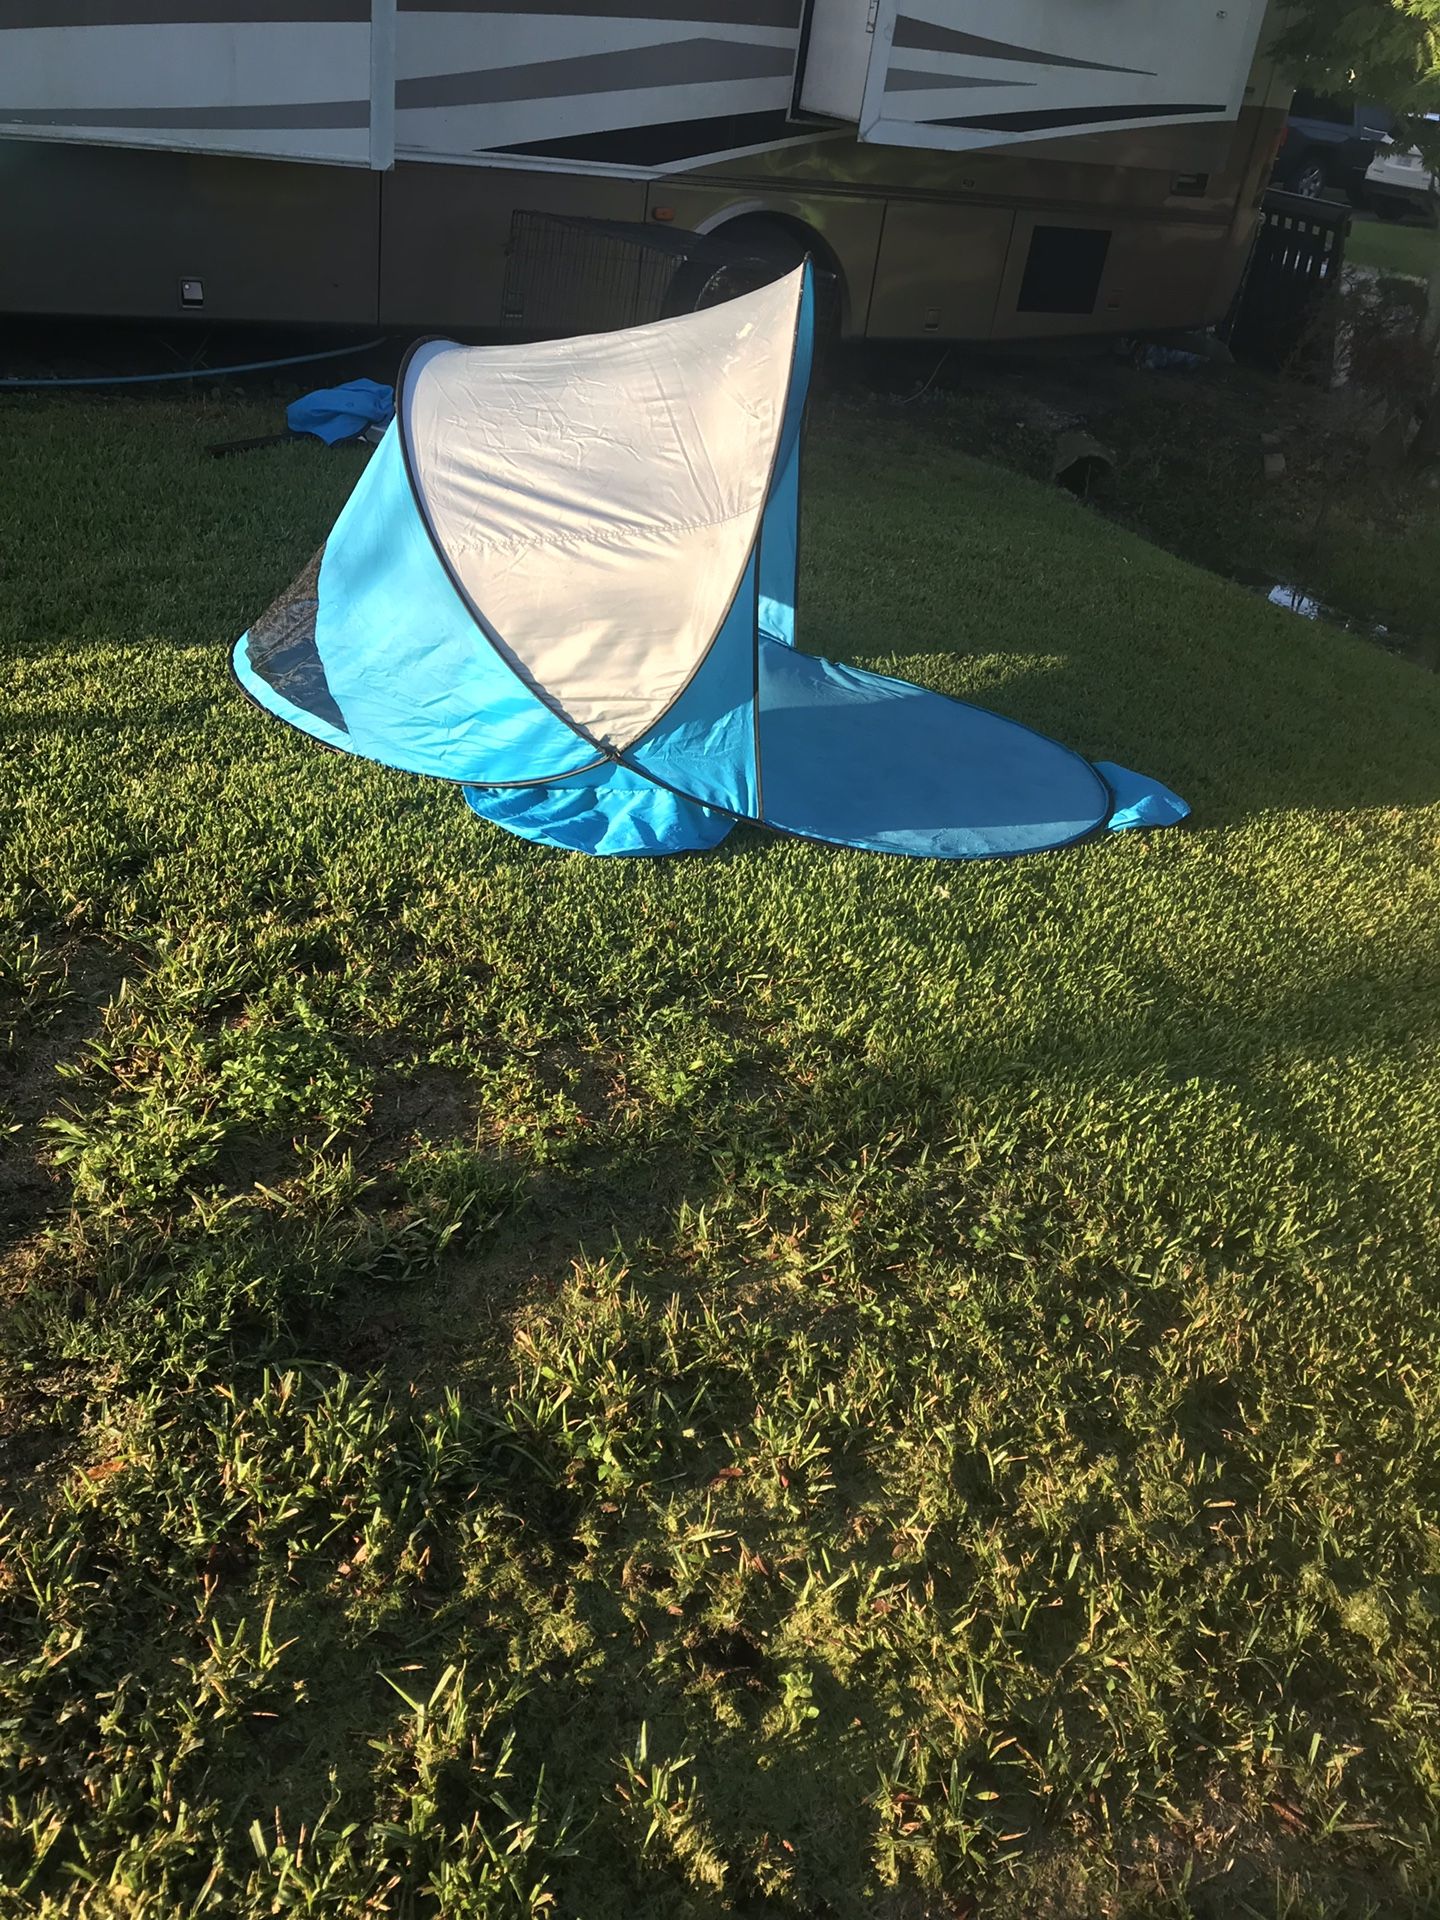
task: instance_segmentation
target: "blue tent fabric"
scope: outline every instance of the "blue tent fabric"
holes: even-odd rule
[[[1098,830],[1111,814],[1110,789],[1092,766],[1069,749],[989,712],[905,682],[761,642],[760,737],[766,820],[790,832],[873,850],[943,859],[968,859],[1011,855],[1070,844]]]
[[[369,426],[387,426],[394,414],[394,390],[390,386],[364,379],[357,379],[334,388],[317,390],[290,404],[287,410],[287,423],[292,433],[312,435],[332,446],[360,435]]]
[[[1109,830],[1118,832],[1136,828],[1151,828],[1177,824],[1189,816],[1190,808],[1184,800],[1157,780],[1107,761],[1096,761],[1096,770],[1105,778],[1113,796],[1113,810],[1107,823]]]
[[[325,743],[395,768],[459,783],[561,780],[604,759],[523,685],[483,635],[453,586],[415,503],[393,423],[340,514],[321,557],[316,597],[306,605],[310,652],[332,711],[297,702],[294,677],[277,688],[269,659],[256,663],[269,641],[269,620],[240,640],[233,657],[234,671],[251,698]]]
[[[736,824],[732,815],[692,803],[625,767],[606,762],[604,767],[536,787],[512,788],[464,787],[465,800],[476,814],[518,836],[564,850],[604,856],[653,856],[706,851],[722,842]]]
[[[328,746],[458,785],[474,814],[534,843],[587,854],[649,856],[710,850],[741,820],[828,845],[946,861],[999,858],[1070,846],[1108,831],[1173,824],[1189,811],[1160,781],[1080,754],[1014,721],[932,690],[801,651],[797,644],[798,517],[804,403],[813,347],[814,291],[808,270],[703,315],[615,335],[525,349],[468,350],[425,342],[401,374],[397,411],[315,564],[236,644],[232,662],[243,689],[261,706]]]

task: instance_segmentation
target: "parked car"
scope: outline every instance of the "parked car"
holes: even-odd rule
[[[1364,200],[1366,176],[1380,142],[1393,132],[1397,123],[1387,109],[1371,103],[1317,94],[1301,89],[1294,96],[1272,177],[1273,185],[1308,198],[1337,198],[1347,194],[1358,202]]]
[[[1417,147],[1407,147],[1389,136],[1381,143],[1365,175],[1364,188],[1365,203],[1383,218],[1400,219],[1417,216],[1434,226],[1440,216],[1440,179]]]

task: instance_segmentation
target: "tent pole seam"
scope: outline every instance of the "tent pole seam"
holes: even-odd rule
[[[773,491],[784,434],[785,407],[782,403],[775,439],[756,523],[755,536],[747,552],[745,562],[725,603],[725,610],[710,640],[682,685],[641,734],[632,737],[619,752],[631,753],[668,718],[683,697],[709,657],[734,608],[736,600],[745,582],[745,570],[756,556],[763,534],[764,511]],[[811,262],[808,254],[802,264],[801,284],[796,302],[788,372],[785,387],[785,400],[787,404],[793,380],[806,293],[810,284]],[[631,768],[648,778],[643,768]],[[758,637],[758,602],[756,629]]]
[[[752,719],[756,815],[762,825],[765,821],[765,816],[761,754],[760,701],[760,608],[765,516],[762,508],[760,529],[755,548],[755,571],[754,614],[752,636]]]

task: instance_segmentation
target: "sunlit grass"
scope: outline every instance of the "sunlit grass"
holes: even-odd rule
[[[758,1915],[1426,1914],[1438,1899],[1436,1162],[1440,1160],[1440,682],[1354,639],[1312,628],[1155,550],[1057,494],[833,402],[815,424],[803,543],[808,643],[971,696],[1171,783],[1194,804],[1194,828],[980,868],[847,856],[739,830],[715,855],[652,866],[547,854],[481,825],[451,791],[321,752],[247,706],[226,680],[225,645],[314,550],[358,471],[358,455],[303,446],[211,463],[205,443],[266,430],[270,408],[131,404],[13,407],[5,420],[3,966],[9,1299],[2,1427],[13,1514],[0,1577],[0,1914]]]
[[[1437,251],[1440,247],[1440,230],[1421,224],[1356,219],[1352,225],[1346,244],[1346,259],[1349,264],[1429,280],[1435,269]]]

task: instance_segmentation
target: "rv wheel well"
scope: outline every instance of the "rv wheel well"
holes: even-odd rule
[[[740,243],[760,254],[773,254],[786,267],[796,264],[807,254],[812,257],[817,275],[817,328],[823,338],[841,331],[849,309],[848,290],[838,260],[824,239],[803,221],[783,213],[757,212],[741,214],[706,229],[709,236]]]

